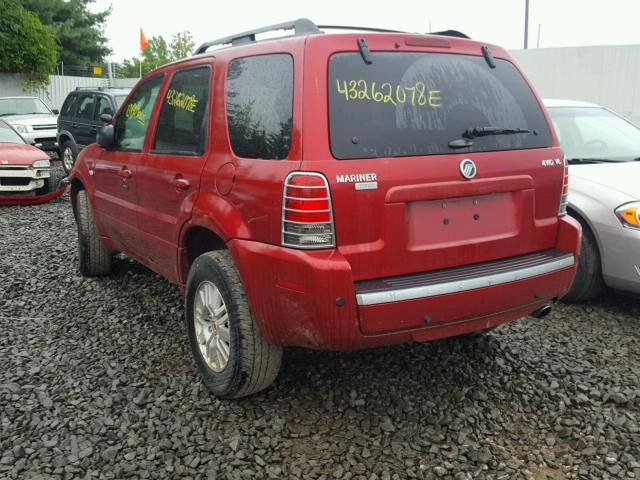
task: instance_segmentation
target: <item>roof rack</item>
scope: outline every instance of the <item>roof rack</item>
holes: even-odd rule
[[[204,43],[199,46],[194,53],[194,55],[205,53],[210,47],[220,45],[226,45],[237,46],[256,42],[256,34],[282,30],[294,30],[294,36],[298,36],[323,33],[320,29],[356,30],[383,33],[408,33],[403,31],[377,28],[352,26],[330,25],[317,25],[310,20],[305,18],[301,18],[296,20],[267,26],[221,38]],[[447,30],[439,32],[432,32],[429,34],[464,38],[471,38],[463,33],[456,30]]]
[[[126,87],[106,86],[77,86],[74,91],[89,90],[96,90],[100,91],[111,90],[122,90],[131,89],[131,87]]]
[[[295,30],[294,36],[298,36],[310,34],[317,34],[322,33],[318,28],[311,20],[305,18],[301,18],[296,20],[268,26],[236,34],[226,37],[204,43],[198,47],[194,54],[200,54],[206,52],[211,46],[220,45],[226,45],[230,44],[234,46],[255,42],[257,34],[280,30]]]

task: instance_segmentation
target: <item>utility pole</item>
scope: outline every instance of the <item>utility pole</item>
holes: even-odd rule
[[[528,49],[528,34],[529,12],[529,0],[525,0],[525,15],[524,36],[524,49]]]
[[[539,24],[538,27],[537,41],[536,48],[539,48],[540,46],[541,27],[541,24]]]

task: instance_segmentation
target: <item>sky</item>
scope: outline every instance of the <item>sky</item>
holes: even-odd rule
[[[197,45],[206,41],[267,25],[305,17],[319,24],[369,26],[415,32],[422,32],[452,29],[460,30],[475,39],[513,49],[523,48],[525,0],[323,0],[319,1],[297,0],[244,0],[224,1],[184,0],[165,2],[158,0],[96,0],[91,9],[97,11],[112,7],[112,13],[106,26],[106,35],[113,53],[109,60],[117,62],[139,55],[139,29],[143,28],[146,38],[161,35],[169,41],[172,35],[181,31],[190,31]],[[640,0],[530,0],[529,15],[529,48],[536,48],[540,26],[539,48],[570,46],[640,44]]]

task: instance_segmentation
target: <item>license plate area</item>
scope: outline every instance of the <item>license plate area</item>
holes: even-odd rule
[[[521,192],[505,192],[491,194],[448,199],[411,202],[407,204],[408,249],[415,250],[442,248],[481,241],[491,241],[518,235],[520,222],[519,214],[522,210],[518,208],[522,202]]]

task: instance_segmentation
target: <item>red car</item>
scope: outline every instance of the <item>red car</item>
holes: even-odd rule
[[[47,202],[62,195],[65,190],[65,185],[61,182],[62,178],[56,171],[51,169],[49,156],[37,147],[27,144],[24,139],[7,123],[0,118],[0,205],[23,204],[34,204]]]
[[[193,57],[156,69],[141,80],[115,116],[98,134],[98,143],[84,149],[71,175],[73,206],[79,228],[80,270],[85,275],[108,275],[113,253],[125,252],[185,290],[187,331],[195,361],[206,385],[219,397],[240,397],[265,389],[278,374],[283,346],[346,350],[436,339],[480,331],[532,314],[541,316],[566,292],[574,276],[580,241],[580,225],[565,215],[568,168],[540,100],[505,49],[464,38],[457,31],[435,36],[391,32],[326,33],[306,19],[206,42]],[[279,29],[294,30],[289,36],[256,42],[256,34]]]

